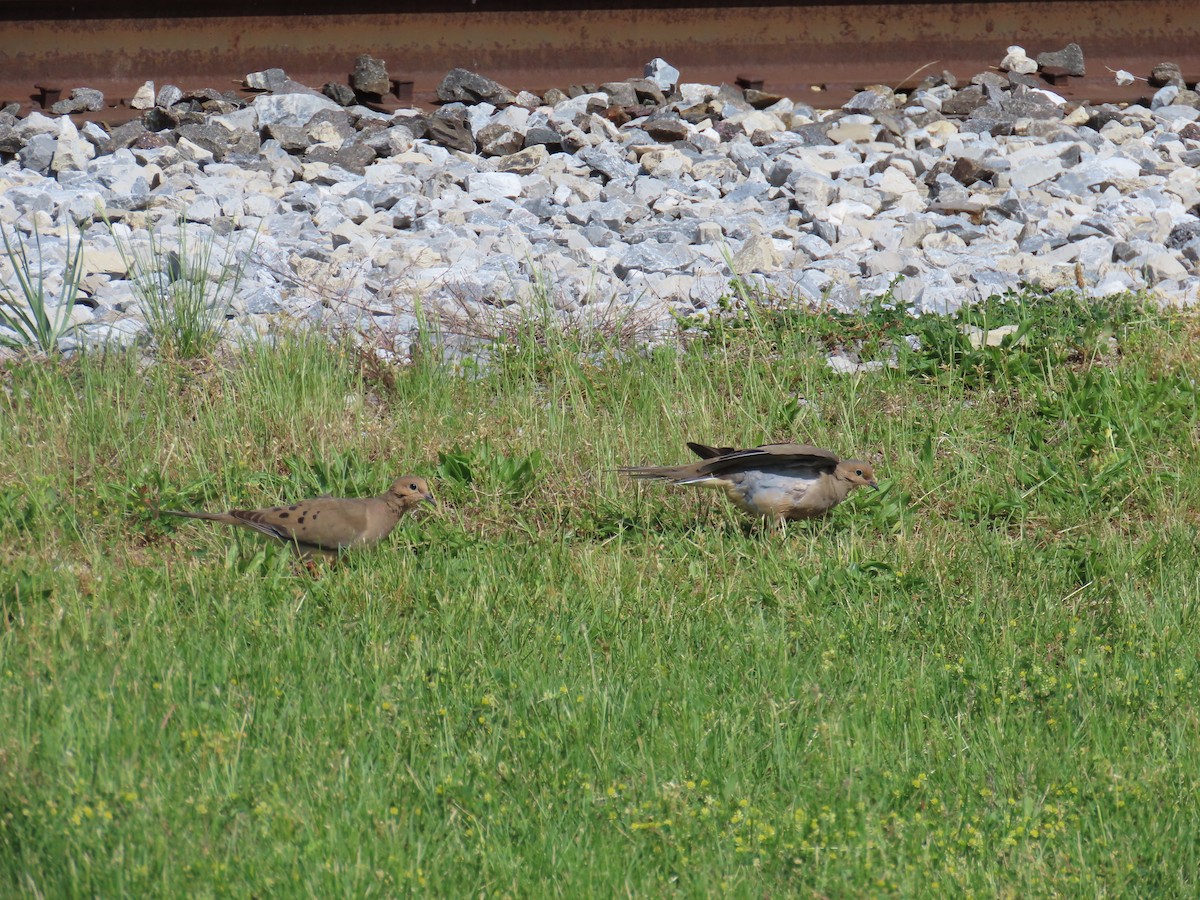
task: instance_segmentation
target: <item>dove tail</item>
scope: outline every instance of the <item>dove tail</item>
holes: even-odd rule
[[[667,467],[623,467],[617,471],[636,479],[646,479],[666,481],[678,486],[697,484],[702,485],[711,485],[717,483],[721,480],[708,473],[697,473],[693,467],[689,466]]]
[[[198,511],[190,511],[162,509],[158,512],[182,517],[221,522],[225,522],[228,514],[220,513],[214,513]]]
[[[671,479],[677,474],[674,467],[648,467],[619,467],[617,471],[634,479]]]

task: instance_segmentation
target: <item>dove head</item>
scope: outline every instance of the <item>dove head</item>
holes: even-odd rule
[[[839,462],[835,470],[836,477],[850,484],[850,489],[860,486],[868,486],[874,489],[878,489],[875,474],[872,466],[864,461],[851,459]]]
[[[389,489],[388,493],[397,498],[405,509],[413,508],[422,502],[437,505],[425,479],[418,476],[403,476],[395,481]]]

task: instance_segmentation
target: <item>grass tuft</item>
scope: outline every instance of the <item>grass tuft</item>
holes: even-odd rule
[[[150,338],[159,351],[183,359],[202,357],[214,348],[221,337],[222,329],[245,269],[251,248],[239,249],[231,236],[226,240],[222,251],[217,250],[217,236],[213,233],[197,238],[185,217],[181,216],[175,226],[173,239],[151,228],[146,245],[135,244],[126,232],[110,222],[109,228],[127,269],[145,319]]]
[[[12,335],[0,334],[0,347],[51,354],[59,353],[61,342],[73,329],[70,320],[82,275],[82,238],[77,238],[73,247],[69,228],[66,235],[65,262],[56,299],[48,295],[47,273],[40,232],[34,226],[33,241],[37,263],[37,272],[30,260],[26,241],[15,231],[11,237],[8,230],[0,224],[0,238],[17,287],[15,292],[10,286],[0,286],[0,326],[11,331]]]

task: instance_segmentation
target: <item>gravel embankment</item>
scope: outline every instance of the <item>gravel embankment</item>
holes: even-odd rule
[[[537,98],[456,69],[442,86],[448,104],[431,114],[405,109],[391,116],[340,103],[269,72],[254,76],[266,90],[247,105],[211,91],[191,95],[163,87],[140,120],[111,130],[34,113],[21,120],[0,112],[0,222],[27,234],[37,224],[48,258],[61,258],[66,226],[84,228],[86,272],[73,316],[85,343],[134,340],[146,327],[128,272],[101,211],[137,244],[152,225],[169,246],[180,214],[186,218],[190,243],[255,240],[253,256],[230,310],[230,334],[266,334],[281,320],[394,333],[402,346],[416,331],[415,301],[427,312],[485,320],[541,296],[576,321],[624,310],[666,326],[675,314],[704,316],[739,273],[778,295],[850,308],[894,285],[894,298],[921,312],[940,312],[1027,284],[1079,288],[1093,297],[1141,289],[1166,302],[1193,303],[1200,285],[1200,97],[1167,72],[1150,108],[1076,105],[1034,87],[1021,71],[985,73],[958,87],[934,77],[908,97],[873,88],[834,111],[726,86],[679,84],[670,67],[658,65],[654,76]]]

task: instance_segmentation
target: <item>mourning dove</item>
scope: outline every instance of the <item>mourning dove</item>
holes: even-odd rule
[[[780,526],[787,520],[821,517],[842,501],[856,488],[863,485],[877,488],[873,466],[860,460],[841,460],[831,451],[807,445],[791,444],[771,444],[749,449],[720,448],[689,442],[688,447],[701,458],[700,462],[676,466],[623,467],[619,470],[635,478],[664,480],[674,485],[699,485],[720,488],[737,507],[749,514],[762,517]]]
[[[247,527],[291,544],[302,557],[321,556],[334,559],[340,551],[353,547],[373,544],[385,538],[394,528],[402,516],[422,502],[436,503],[424,478],[405,476],[398,479],[383,494],[365,498],[336,498],[327,496],[304,500],[291,505],[249,510],[233,510],[221,513],[163,510],[168,514]]]

